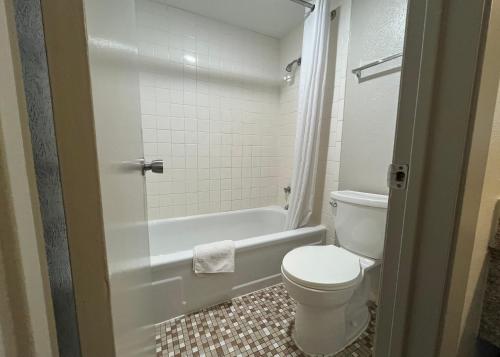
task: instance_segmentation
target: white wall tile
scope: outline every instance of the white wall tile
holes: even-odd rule
[[[281,41],[148,0],[137,0],[137,19],[142,70],[140,74],[142,121],[145,155],[149,158],[162,157],[166,163],[164,175],[147,175],[148,212],[151,218],[165,218],[188,214],[197,214],[247,208],[275,204],[284,205],[283,188],[291,183],[298,93],[299,71],[291,86],[281,81],[286,64],[300,56],[302,39],[301,25]],[[332,119],[328,157],[325,194],[338,186],[342,118],[349,25],[348,11],[342,11],[341,19]],[[349,9],[349,0],[337,0],[333,6],[342,5]],[[323,218],[330,219],[325,208]]]
[[[155,218],[246,208],[277,203],[278,167],[279,155],[277,151],[279,112],[280,44],[278,40],[222,23],[148,0],[138,0],[137,5],[137,22],[139,27],[140,53],[142,57],[154,58],[154,65],[148,65],[152,61],[141,61],[143,67],[140,75],[143,135],[145,155],[149,157],[161,157],[167,162],[164,175],[147,175],[149,211]],[[255,188],[255,200],[250,200],[251,192],[250,185]],[[246,177],[245,187],[241,176]]]

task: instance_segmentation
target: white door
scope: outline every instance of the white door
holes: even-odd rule
[[[145,181],[136,159],[143,158],[143,151],[139,101],[139,79],[136,65],[137,55],[137,47],[135,41],[135,2],[131,0],[84,0],[88,43],[91,81],[102,199],[108,267],[110,279],[111,303],[116,352],[117,356],[153,356],[155,344],[152,317],[150,257],[146,210]]]

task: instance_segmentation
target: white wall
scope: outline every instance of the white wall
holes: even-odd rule
[[[480,324],[488,267],[488,244],[498,222],[494,222],[496,203],[500,196],[500,94],[499,89],[500,67],[500,2],[492,4],[487,30],[480,76],[477,85],[478,94],[469,156],[465,176],[466,177],[461,211],[453,257],[452,274],[450,279],[447,304],[440,350],[440,355],[450,355],[464,357],[481,356],[486,352],[480,350],[480,344],[476,343]]]
[[[493,121],[492,125],[481,197],[475,232],[469,232],[465,239],[470,240],[472,234],[474,235],[472,251],[468,270],[463,308],[461,316],[457,357],[481,356],[481,352],[477,348],[477,336],[480,324],[486,281],[489,268],[488,257],[488,246],[489,242],[498,222],[494,222],[495,209],[499,210],[498,201],[500,197],[500,85],[499,81],[500,73],[500,46],[498,40],[500,33],[500,3],[496,2],[492,6],[489,21],[478,98],[476,117],[475,131],[481,133],[476,127],[480,127],[491,118],[491,114],[493,111]],[[473,146],[476,135],[479,141],[487,142],[487,136],[474,134],[473,139]],[[467,262],[459,261],[460,266],[464,266]],[[496,92],[496,105],[492,102]],[[485,152],[481,150],[480,154],[485,156]],[[474,159],[472,152],[470,160]]]
[[[498,223],[493,221],[495,208],[500,197],[500,90],[498,93],[488,154],[488,158],[483,186],[479,211],[472,253],[467,282],[466,292],[462,315],[459,350],[459,356],[471,356],[477,354],[475,350],[476,337],[478,332],[480,323],[484,293],[488,271],[488,244],[491,237],[491,225]]]
[[[279,40],[250,31],[222,23],[159,3],[146,0],[136,2],[140,47],[140,68],[141,106],[145,155],[147,159],[163,158],[166,162],[164,175],[147,174],[148,210],[150,219],[173,217],[277,204],[279,165],[277,132],[279,113],[279,88],[281,81]]]
[[[386,174],[388,166],[391,163],[396,121],[400,74],[399,70],[392,71],[400,64],[400,59],[363,72],[364,79],[360,81],[350,71],[354,68],[381,58],[402,52],[405,28],[406,8],[406,0],[352,0],[351,24],[345,104],[340,175],[340,188],[377,193],[387,193]]]

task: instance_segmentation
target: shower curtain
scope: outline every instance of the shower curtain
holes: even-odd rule
[[[326,77],[326,71],[330,26],[330,5],[329,0],[316,0],[314,11],[305,18],[302,52],[302,59],[299,89],[298,115],[295,141],[294,164],[291,186],[292,192],[290,198],[289,209],[286,221],[286,229],[293,229],[306,225],[312,215],[314,200],[318,162],[320,134],[324,101],[324,96]]]

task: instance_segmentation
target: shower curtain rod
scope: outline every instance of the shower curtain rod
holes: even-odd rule
[[[290,0],[305,7],[309,8],[312,11],[310,12],[314,11],[315,5],[307,1],[303,0]]]

